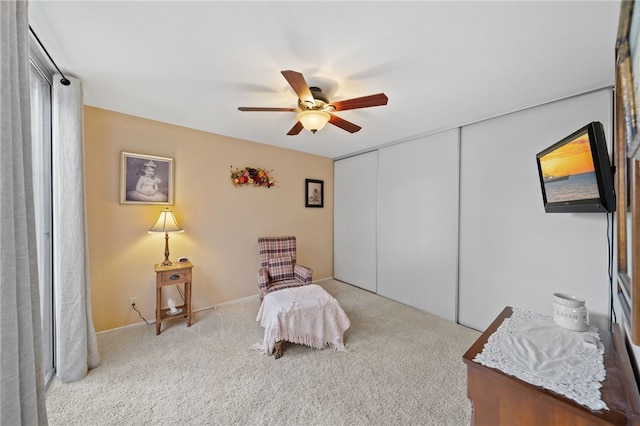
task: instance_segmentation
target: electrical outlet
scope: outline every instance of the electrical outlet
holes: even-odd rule
[[[137,304],[137,297],[130,297],[129,299],[129,303],[130,307],[132,307]]]

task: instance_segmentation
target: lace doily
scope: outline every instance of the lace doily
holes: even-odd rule
[[[513,316],[505,319],[501,326],[489,338],[482,352],[473,360],[485,366],[497,369],[531,384],[540,386],[569,398],[593,410],[609,409],[602,400],[600,390],[606,374],[604,366],[604,347],[601,342],[596,328],[591,326],[584,332],[569,331],[556,325],[550,317],[513,307]],[[592,335],[598,345],[590,346],[584,344],[584,335]]]

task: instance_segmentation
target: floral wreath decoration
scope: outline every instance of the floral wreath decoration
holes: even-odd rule
[[[263,169],[254,167],[246,167],[242,169],[236,168],[234,169],[231,165],[231,180],[235,186],[250,185],[269,188],[275,185],[273,178],[268,174],[272,171],[267,171]]]

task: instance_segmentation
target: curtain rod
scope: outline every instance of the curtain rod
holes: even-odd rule
[[[70,80],[68,80],[59,68],[49,53],[40,40],[35,32],[29,24],[29,29],[32,34],[51,62],[63,78],[60,81],[60,83],[66,86],[70,85]]]

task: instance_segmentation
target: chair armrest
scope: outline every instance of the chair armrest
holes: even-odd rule
[[[268,270],[266,267],[261,267],[258,272],[258,286],[261,291],[261,293],[268,288],[269,283],[269,279]]]
[[[313,272],[311,268],[297,264],[294,264],[294,278],[298,281],[304,282],[306,284],[311,284],[312,280],[312,276]]]

